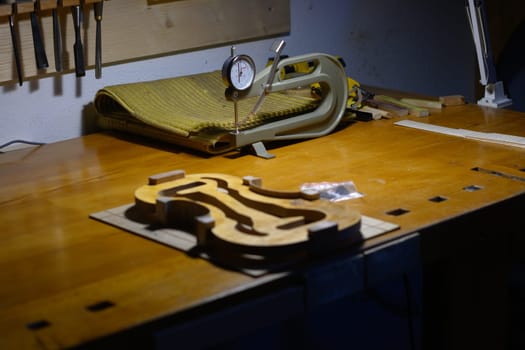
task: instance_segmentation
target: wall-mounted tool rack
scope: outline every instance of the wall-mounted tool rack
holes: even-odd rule
[[[75,72],[74,45],[76,41],[72,8],[80,6],[82,15],[81,30],[82,51],[86,70],[93,69],[95,65],[96,29],[96,21],[94,15],[94,6],[103,1],[103,15],[101,23],[102,45],[101,55],[103,65],[126,62],[200,48],[273,36],[289,32],[290,28],[290,15],[289,0],[181,0],[177,1],[119,0],[39,0],[19,1],[0,1],[0,84],[12,84],[18,81],[15,56],[11,39],[10,18],[14,19],[22,77],[24,81],[30,78],[56,73],[54,46],[53,23],[54,11],[59,21],[62,45],[62,58],[63,72]],[[31,14],[34,10],[41,32],[43,45],[47,58],[48,68],[37,68],[32,31]]]

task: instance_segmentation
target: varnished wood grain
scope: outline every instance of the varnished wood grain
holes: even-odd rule
[[[270,151],[277,157],[267,160],[251,156],[226,155],[207,157],[176,147],[135,142],[109,134],[97,134],[35,148],[15,151],[0,155],[0,240],[2,244],[0,250],[0,349],[71,346],[164,316],[185,310],[264,283],[282,275],[272,275],[256,278],[219,268],[202,259],[192,259],[180,252],[89,219],[88,214],[133,202],[133,193],[150,175],[183,168],[187,173],[224,173],[241,177],[248,175],[264,178],[265,187],[292,192],[305,182],[352,180],[365,197],[352,200],[353,207],[364,215],[399,224],[401,229],[369,241],[363,247],[370,247],[514,196],[524,196],[525,182],[474,171],[474,166],[491,169],[525,178],[525,154],[523,150],[431,133],[392,125],[398,118],[346,125],[329,136],[280,146]],[[471,105],[444,108],[428,117],[415,119],[444,126],[525,136],[525,115],[509,111],[488,109]],[[105,300],[113,302],[114,306],[99,313],[87,311],[86,306]],[[46,320],[52,325],[37,331],[27,330],[26,325],[37,320]],[[400,208],[410,211],[404,215],[392,216],[387,213]],[[481,186],[481,190],[469,192],[462,189],[470,185]],[[433,202],[428,199],[441,195],[446,201]]]

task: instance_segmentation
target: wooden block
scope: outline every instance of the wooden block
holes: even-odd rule
[[[395,98],[389,96],[383,95],[376,95],[373,100],[376,100],[386,102],[403,107],[407,108],[408,109],[410,114],[420,117],[430,116],[428,109],[423,108],[407,103]]]
[[[374,108],[378,108],[388,112],[391,118],[393,116],[403,117],[408,115],[410,111],[406,108],[373,99],[365,102],[368,105]]]
[[[53,9],[57,8],[57,1],[55,0],[37,0],[37,8],[42,11],[46,10]]]
[[[258,177],[250,176],[244,176],[243,179],[243,184],[249,186],[263,187],[262,186],[262,179]]]
[[[331,221],[325,220],[312,225],[308,230],[308,238],[311,242],[309,253],[313,255],[325,252],[331,246],[337,245],[338,238],[343,233],[338,230],[338,223]]]
[[[171,207],[170,205],[172,201],[173,200],[169,197],[158,197],[156,202],[156,206],[155,211],[157,218],[160,222],[162,224],[166,227],[169,222],[169,216]]]
[[[401,98],[401,101],[419,107],[423,108],[440,109],[442,108],[442,104],[440,101],[428,100],[424,99],[406,98]]]
[[[80,0],[62,0],[62,6],[65,7],[76,6],[80,5]]]
[[[465,100],[463,96],[461,95],[449,95],[447,96],[441,96],[440,98],[440,102],[445,106],[452,106],[461,105],[465,104]]]
[[[155,185],[183,178],[185,177],[185,172],[182,170],[173,170],[175,171],[171,171],[163,173],[153,175],[148,178],[148,184],[151,185]]]
[[[383,118],[390,118],[389,116],[389,112],[379,109],[375,108],[365,105],[359,110],[366,112],[371,113],[373,117],[374,120],[377,120]]]
[[[35,8],[35,5],[33,1],[28,1],[30,2],[19,2],[15,3],[15,13],[20,14],[29,13],[34,12]]]
[[[0,17],[7,16],[11,15],[12,13],[12,6],[9,4],[5,5],[0,5]]]
[[[195,233],[197,240],[197,244],[201,246],[206,246],[210,241],[212,235],[210,231],[215,225],[215,221],[210,214],[204,214],[206,215],[196,216],[195,221]]]

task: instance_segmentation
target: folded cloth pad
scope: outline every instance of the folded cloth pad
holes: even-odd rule
[[[179,144],[210,153],[220,153],[235,147],[231,133],[235,128],[233,103],[225,99],[224,94],[225,90],[220,71],[146,82],[109,86],[98,91],[94,102],[98,115],[98,125],[105,129],[123,130]],[[272,121],[311,111],[318,106],[318,100],[307,95],[287,92],[277,92],[267,95],[260,111],[241,125],[241,129],[247,129]],[[249,113],[255,104],[257,96],[238,101],[239,119],[243,120]]]

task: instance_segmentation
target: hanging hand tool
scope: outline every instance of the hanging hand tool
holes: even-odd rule
[[[53,28],[54,51],[55,71],[60,72],[63,70],[62,65],[62,53],[63,49],[62,44],[62,38],[61,33],[60,22],[57,8],[52,8]]]
[[[31,23],[33,40],[35,55],[36,64],[38,69],[44,69],[49,67],[48,63],[40,27],[37,16],[35,11],[30,13],[31,19]]]
[[[23,83],[22,70],[21,62],[18,44],[18,36],[16,32],[16,27],[14,21],[13,15],[9,15],[9,21],[11,36],[12,43],[15,61],[15,63],[19,84],[21,87]]]
[[[37,17],[36,10],[36,4],[31,0],[16,0],[17,6],[17,12],[20,13],[29,12],[30,14],[31,25],[33,41],[34,50],[37,69],[44,69],[48,67],[48,63],[42,37],[40,25]]]
[[[23,83],[22,70],[18,45],[18,36],[16,31],[16,27],[14,21],[14,16],[13,14],[15,9],[13,4],[12,6],[12,1],[6,0],[0,0],[0,5],[5,12],[4,14],[8,16],[11,37],[14,57],[15,63],[18,79],[19,84],[21,87]]]
[[[102,75],[102,54],[101,31],[101,25],[103,10],[103,1],[99,1],[101,2],[94,3],[93,8],[94,6],[94,15],[96,22],[96,41],[95,64],[95,75],[96,79],[100,79]]]
[[[82,14],[80,5],[75,5],[71,7],[75,34],[74,51],[74,55],[76,76],[79,77],[85,76],[85,72],[84,57],[83,47],[81,39],[81,18]]]

